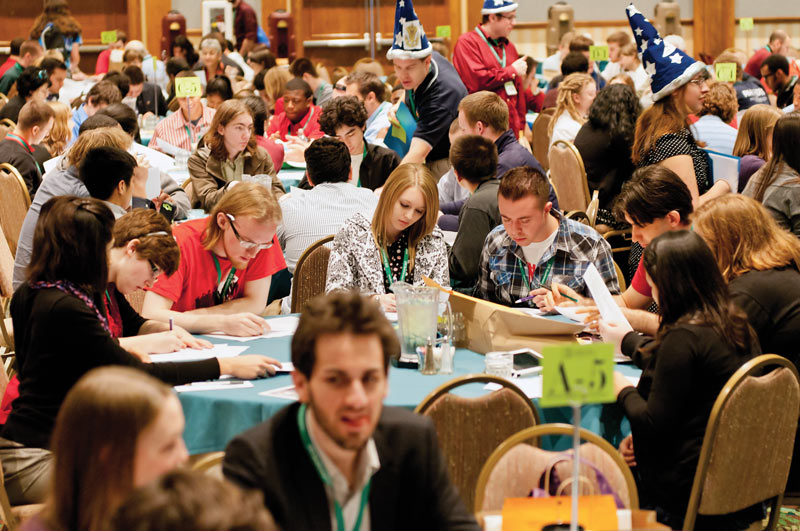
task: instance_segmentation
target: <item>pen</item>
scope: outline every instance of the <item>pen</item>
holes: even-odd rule
[[[169,330],[172,331],[173,331],[173,320],[171,317],[169,320]]]
[[[527,302],[535,298],[535,295],[530,295],[519,299],[515,301],[515,304],[524,303],[522,302]],[[573,302],[577,303],[579,301],[578,300],[572,297],[562,293],[561,296],[572,301]]]

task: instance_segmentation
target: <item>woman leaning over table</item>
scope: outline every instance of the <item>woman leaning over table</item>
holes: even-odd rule
[[[222,103],[216,111],[208,132],[203,138],[204,144],[191,155],[188,161],[188,169],[196,195],[203,209],[210,211],[228,189],[241,181],[244,174],[252,175],[267,174],[272,177],[272,191],[278,198],[286,192],[277,177],[272,161],[266,150],[258,145],[253,132],[254,128],[252,112],[242,100],[229,100]]]
[[[436,224],[439,205],[436,183],[428,169],[422,164],[402,164],[395,169],[385,183],[371,222],[358,213],[348,220],[335,236],[328,266],[326,292],[337,290],[357,290],[367,294],[374,294],[386,310],[395,311],[395,297],[389,289],[394,282],[405,282],[416,285],[423,285],[423,277],[428,277],[445,286],[449,286],[448,254],[443,234]]]
[[[644,371],[636,388],[619,373],[614,374],[617,401],[630,421],[632,435],[624,439],[620,449],[629,465],[635,466],[641,506],[657,510],[659,520],[677,530],[681,528],[687,507],[707,423],[715,400],[729,378],[744,362],[761,352],[758,341],[743,312],[734,305],[711,251],[700,236],[693,232],[683,230],[664,233],[653,240],[645,249],[643,258],[647,281],[658,306],[661,322],[655,338],[639,335],[628,326],[600,321],[600,334],[635,362]],[[761,504],[737,513],[719,516],[699,516],[695,529],[745,529],[750,522],[762,519]]]
[[[57,415],[66,394],[80,377],[93,368],[108,365],[125,365],[148,373],[172,385],[218,378],[222,373],[244,378],[261,377],[275,370],[276,361],[262,356],[244,356],[179,363],[145,363],[124,349],[113,336],[108,321],[104,299],[109,280],[108,251],[112,240],[113,214],[100,200],[63,196],[49,200],[43,207],[34,235],[32,259],[27,271],[27,280],[15,292],[10,305],[15,337],[20,396],[13,402],[11,414],[0,432],[0,454],[7,491],[12,505],[41,502],[48,488],[52,466],[52,455],[49,450],[50,438]],[[142,270],[151,267],[143,260]]]

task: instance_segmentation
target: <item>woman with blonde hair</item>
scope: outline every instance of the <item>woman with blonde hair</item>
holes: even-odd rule
[[[775,124],[783,114],[780,110],[770,105],[758,104],[747,109],[741,118],[733,150],[733,156],[741,157],[739,175],[738,192],[742,192],[751,176],[763,166],[770,157],[772,148],[772,137]]]
[[[70,122],[71,112],[69,106],[63,103],[51,100],[48,104],[54,112],[54,121],[50,132],[42,144],[49,153],[51,158],[63,155],[71,139],[71,126]],[[39,162],[43,164],[44,160]]]
[[[574,73],[565,77],[558,86],[558,92],[556,109],[551,119],[549,130],[551,147],[558,140],[573,141],[581,127],[586,120],[591,106],[597,94],[597,87],[592,77],[587,74],[579,73]]]
[[[258,145],[253,133],[254,123],[252,111],[242,100],[231,99],[222,103],[215,113],[209,129],[203,138],[204,144],[191,155],[188,161],[188,169],[196,195],[203,209],[210,211],[227,190],[242,180],[243,175],[254,175],[267,174],[272,177],[272,189],[276,196],[282,196],[286,192],[277,176],[271,158],[266,150]]]
[[[121,367],[106,367],[91,370],[76,383],[66,396],[57,418],[51,445],[54,454],[53,477],[45,509],[22,527],[29,529],[57,531],[75,529],[90,531],[104,531],[113,513],[134,489],[148,484],[185,462],[188,456],[183,438],[184,418],[180,402],[169,386],[138,370]]]
[[[435,180],[429,170],[422,164],[402,164],[393,171],[385,183],[371,222],[359,214],[348,220],[335,236],[327,272],[326,292],[337,290],[357,290],[377,297],[385,309],[395,311],[395,297],[389,291],[394,282],[405,282],[416,285],[423,285],[423,277],[428,277],[442,285],[449,286],[448,254],[443,234],[436,224],[439,209],[438,192]]]

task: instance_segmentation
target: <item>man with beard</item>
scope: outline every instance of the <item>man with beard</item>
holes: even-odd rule
[[[286,267],[285,262],[275,235],[282,211],[270,190],[258,183],[239,182],[223,196],[207,218],[189,221],[179,226],[172,232],[182,252],[178,270],[171,277],[161,274],[145,297],[142,313],[147,319],[171,322],[193,333],[208,333],[221,330],[230,335],[245,336],[259,335],[269,330],[265,320],[259,316],[266,306],[271,276]]]
[[[292,342],[293,381],[300,401],[277,412],[271,419],[234,438],[227,447],[223,467],[224,475],[238,485],[262,491],[266,505],[281,528],[297,530],[357,529],[406,530],[410,529],[479,530],[449,479],[431,420],[400,408],[382,406],[388,391],[389,358],[400,354],[397,335],[375,302],[354,292],[338,292],[312,300],[304,309]]]

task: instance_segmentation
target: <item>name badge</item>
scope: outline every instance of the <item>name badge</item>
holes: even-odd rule
[[[508,96],[514,96],[518,94],[518,93],[515,86],[513,81],[509,81],[504,84],[505,91]]]

